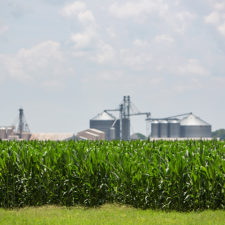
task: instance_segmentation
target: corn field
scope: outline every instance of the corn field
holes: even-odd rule
[[[225,142],[219,141],[193,141],[159,141],[155,142],[145,141],[132,141],[128,142],[122,141],[80,141],[56,142],[24,141],[20,142],[12,141],[0,141],[0,207],[8,208],[13,207],[36,206],[47,204],[53,204],[71,206],[76,205],[95,206],[107,203],[118,203],[132,205],[133,207],[184,211],[204,209],[225,209]]]

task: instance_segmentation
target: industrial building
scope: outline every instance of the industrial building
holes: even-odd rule
[[[0,139],[3,140],[29,140],[31,136],[30,130],[25,118],[24,112],[22,108],[20,108],[19,111],[19,115],[14,125],[10,126],[1,126],[0,129]]]
[[[106,109],[90,120],[90,128],[98,129],[105,132],[105,139],[108,140],[130,140],[130,120],[132,116],[146,115],[146,123],[148,131],[147,135],[151,140],[158,139],[182,139],[193,138],[191,139],[207,138],[207,139],[211,138],[211,125],[206,122],[192,113],[187,113],[179,115],[162,118],[152,118],[150,112],[140,112],[133,109],[137,109],[136,108],[130,99],[130,96],[124,96],[123,101],[117,108],[113,109]],[[117,117],[110,113],[113,112],[119,112],[119,116]]]
[[[156,118],[152,117],[150,112],[140,112],[137,108],[131,101],[130,96],[124,96],[122,102],[115,108],[102,110],[102,112],[90,119],[90,128],[82,131],[78,132],[76,136],[72,133],[31,133],[25,118],[24,112],[22,108],[19,109],[19,115],[16,123],[11,126],[4,126],[0,127],[0,140],[52,140],[56,141],[67,140],[127,140],[136,139],[138,135],[134,136],[130,136],[131,122],[131,117],[144,115],[146,123],[147,132],[146,136],[152,140],[165,139],[175,140],[192,139],[211,139],[211,125],[192,113],[188,113],[162,118]],[[113,114],[118,113],[117,116]]]
[[[90,120],[90,128],[92,128],[100,130],[104,132],[105,132],[105,139],[108,140],[130,140],[130,117],[134,116],[145,115],[149,118],[150,118],[150,113],[148,112],[134,112],[133,108],[137,108],[135,107],[131,107],[135,105],[130,101],[130,96],[124,96],[123,101],[117,108],[113,109],[106,109]],[[111,114],[111,112],[117,112],[119,113],[119,117],[117,117]]]

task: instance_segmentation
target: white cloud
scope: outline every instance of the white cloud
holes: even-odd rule
[[[114,48],[110,45],[100,41],[98,45],[99,45],[99,54],[98,52],[95,58],[96,61],[101,64],[103,63],[107,63],[109,62],[111,63],[114,59],[116,54]]]
[[[76,16],[81,12],[86,10],[86,4],[84,2],[80,1],[78,1],[68,4],[66,4],[61,11],[61,14],[64,16],[69,17]]]
[[[180,11],[182,12],[174,13],[176,14],[169,16],[172,18],[167,22],[170,23],[173,28],[174,26],[175,31],[179,33],[184,33],[187,28],[192,22],[196,17],[197,16],[192,13],[191,13],[188,11]]]
[[[225,3],[216,3],[214,6],[214,10],[207,16],[205,17],[205,21],[207,24],[211,24],[211,25],[215,26],[215,27],[219,33],[225,37]]]
[[[211,24],[216,24],[220,23],[221,19],[221,17],[219,13],[217,12],[212,12],[212,13],[208,15],[205,19],[205,22]]]
[[[143,48],[148,46],[149,45],[148,41],[139,39],[137,39],[133,42],[134,46]]]
[[[86,24],[95,23],[95,17],[94,17],[92,12],[90,10],[86,10],[84,11],[79,13],[78,16],[78,20],[82,23]]]
[[[219,10],[224,10],[225,8],[225,3],[223,2],[217,2],[215,5],[215,9],[221,11]]]
[[[85,3],[81,1],[76,1],[76,2],[68,4],[63,7],[61,11],[61,14],[66,17],[73,18],[77,18],[79,22],[85,25],[95,25],[95,18],[91,10],[87,9],[87,7]]]
[[[80,33],[76,33],[71,36],[71,40],[75,43],[75,48],[78,49],[85,48],[89,47],[91,43],[96,36],[97,35],[95,30],[94,30],[90,28],[89,28],[84,31],[85,32]]]
[[[113,3],[109,8],[110,13],[115,17],[122,19],[133,18],[135,22],[143,23],[149,21],[153,21],[157,18],[159,19],[168,26],[172,27],[172,29],[179,33],[184,33],[187,27],[191,24],[193,20],[196,16],[192,13],[186,10],[180,9],[178,4],[175,2],[171,3],[167,3],[167,1],[163,0],[141,0],[137,1],[126,1],[125,3],[117,2]]]
[[[218,26],[217,28],[220,33],[224,36],[225,36],[225,20],[224,23]]]
[[[152,13],[158,13],[161,15],[165,14],[167,12],[168,8],[168,6],[164,1],[160,0],[153,0],[155,1],[149,0],[141,0],[137,1],[126,1],[125,3],[117,2],[113,3],[110,7],[110,13],[116,17],[121,18],[137,17],[144,16],[148,15]]]
[[[174,42],[174,40],[171,36],[166,34],[164,34],[156,36],[154,40],[159,43],[161,42],[165,42],[172,43]]]
[[[178,67],[178,72],[185,75],[192,76],[192,75],[197,76],[208,76],[209,74],[209,73],[200,63],[197,59],[189,59],[187,63],[183,65]]]
[[[65,67],[65,63],[63,54],[60,48],[60,44],[57,42],[51,41],[47,41],[34,46],[29,49],[19,49],[18,53],[9,55],[3,54],[0,55],[0,63],[1,67],[3,67],[7,77],[25,82],[44,83],[48,80],[50,82],[51,79],[56,80],[56,77],[59,81],[63,75],[67,73],[67,69],[63,67]]]
[[[106,32],[111,39],[113,39],[117,37],[118,36],[113,28],[109,27],[107,29],[106,27]]]

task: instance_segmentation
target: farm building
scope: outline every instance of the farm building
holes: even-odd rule
[[[34,140],[45,141],[49,140],[54,141],[59,141],[72,140],[76,140],[76,138],[75,134],[71,133],[34,133],[32,134],[31,135],[30,140]]]
[[[97,129],[86,129],[88,130],[81,131],[77,133],[77,138],[83,140],[105,140],[105,132],[102,131]]]

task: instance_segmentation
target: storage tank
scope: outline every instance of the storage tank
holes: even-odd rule
[[[113,127],[111,127],[110,130],[110,140],[115,140],[115,136],[116,136],[115,132],[115,128]]]
[[[169,120],[168,123],[168,136],[172,138],[176,138],[180,137],[180,121],[176,119],[172,119],[174,120]]]
[[[0,139],[6,139],[6,131],[5,127],[0,127]]]
[[[123,119],[122,120],[122,140],[130,140],[130,119],[125,118]]]
[[[202,138],[211,137],[211,125],[206,122],[200,118],[194,115],[195,114],[190,114],[182,120],[181,121],[180,123],[181,127],[181,137],[194,138]]]
[[[159,123],[159,137],[165,138],[168,137],[168,124],[167,120],[160,120]]]
[[[7,137],[15,135],[14,134],[14,127],[12,126],[8,127],[7,127],[6,131],[7,135]]]
[[[110,133],[110,129],[114,123],[115,133],[115,139],[120,139],[120,122],[118,119],[115,123],[116,117],[107,112],[103,111],[104,112],[100,113],[96,116],[90,120],[90,128],[92,128],[100,130],[104,132],[105,132],[105,136],[106,140],[111,140]]]
[[[159,136],[159,121],[157,120],[153,120],[151,123],[151,137],[154,138],[158,138]]]

